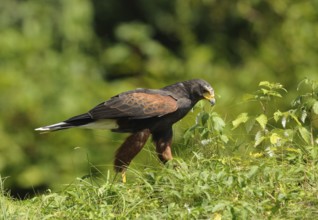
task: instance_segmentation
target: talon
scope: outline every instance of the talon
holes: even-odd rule
[[[122,179],[122,182],[125,183],[126,183],[126,172],[124,170],[121,175]]]

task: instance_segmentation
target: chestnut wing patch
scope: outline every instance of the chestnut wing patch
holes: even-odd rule
[[[114,119],[118,118],[127,117],[133,119],[140,119],[152,117],[158,117],[174,112],[178,109],[177,101],[172,97],[168,95],[157,94],[155,93],[133,92],[135,93],[124,93],[114,97],[109,100],[105,102],[100,104],[91,110],[89,113],[93,119]]]

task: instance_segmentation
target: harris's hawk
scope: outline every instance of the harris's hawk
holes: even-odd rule
[[[154,142],[159,159],[164,163],[172,158],[171,149],[172,135],[173,137],[172,125],[184,117],[199,100],[206,99],[213,105],[215,104],[214,91],[210,84],[201,79],[194,79],[173,84],[160,89],[138,89],[125,92],[115,96],[104,102],[98,105],[86,113],[72,117],[62,122],[38,128],[34,130],[45,132],[55,131],[65,129],[76,127],[98,129],[109,129],[114,132],[126,132],[131,134],[120,147],[117,151],[114,163],[116,172],[123,172],[123,181],[125,181],[125,170],[135,156],[138,154],[145,144],[151,134]]]

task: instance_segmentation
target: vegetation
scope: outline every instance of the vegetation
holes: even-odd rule
[[[203,112],[204,106],[199,107],[200,112],[197,116],[196,124],[186,131],[183,140],[187,149],[180,152],[183,159],[178,158],[171,161],[165,166],[161,166],[133,169],[129,169],[128,183],[124,184],[115,176],[109,172],[80,178],[75,182],[66,186],[59,192],[49,192],[24,201],[13,201],[5,197],[3,191],[0,202],[2,215],[7,219],[66,219],[70,216],[82,219],[110,219],[114,218],[133,219],[139,218],[146,219],[301,219],[314,219],[318,217],[317,207],[318,179],[318,139],[317,135],[318,95],[318,83],[306,79],[299,87],[308,86],[312,89],[296,98],[291,109],[286,111],[274,110],[273,114],[271,104],[275,99],[284,97],[285,90],[281,84],[265,82],[260,82],[260,88],[251,98],[260,103],[262,111],[253,117],[249,112],[240,113],[231,123],[227,123],[214,111]],[[236,134],[240,127],[244,128]]]
[[[25,0],[3,0],[0,5],[0,173],[1,179],[0,216],[9,219],[33,218],[62,219],[70,215],[86,218],[96,218],[100,216],[162,218],[182,217],[195,218],[316,218],[318,213],[314,209],[317,204],[317,87],[318,73],[317,18],[318,6],[317,1],[276,0],[272,1],[238,0],[231,1],[163,0],[154,2],[143,0],[129,1],[124,4],[116,0],[101,1],[95,0],[61,0],[47,1]],[[133,162],[128,175],[128,183],[124,185],[119,183],[112,170],[113,154],[125,135],[102,131],[73,130],[41,135],[34,132],[34,128],[59,121],[87,111],[95,105],[118,93],[138,87],[160,88],[165,85],[191,78],[202,78],[211,83],[216,93],[217,102],[214,108],[201,103],[174,127],[175,137],[173,151],[177,158],[166,166],[160,165],[153,153],[153,147],[150,142]],[[11,200],[10,195],[25,201]]]

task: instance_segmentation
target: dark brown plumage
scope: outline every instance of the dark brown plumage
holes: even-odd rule
[[[177,83],[160,89],[137,89],[119,94],[100,104],[95,107],[88,112],[71,118],[59,123],[38,128],[35,130],[46,132],[60,130],[75,127],[105,129],[110,129],[114,132],[125,132],[132,133],[125,141],[117,151],[115,158],[115,170],[123,173],[133,158],[138,154],[145,144],[151,134],[156,147],[156,149],[159,159],[163,162],[172,159],[171,149],[172,135],[172,125],[186,115],[199,100],[206,99],[210,101],[212,105],[215,103],[213,88],[206,81],[199,79],[195,79]]]

